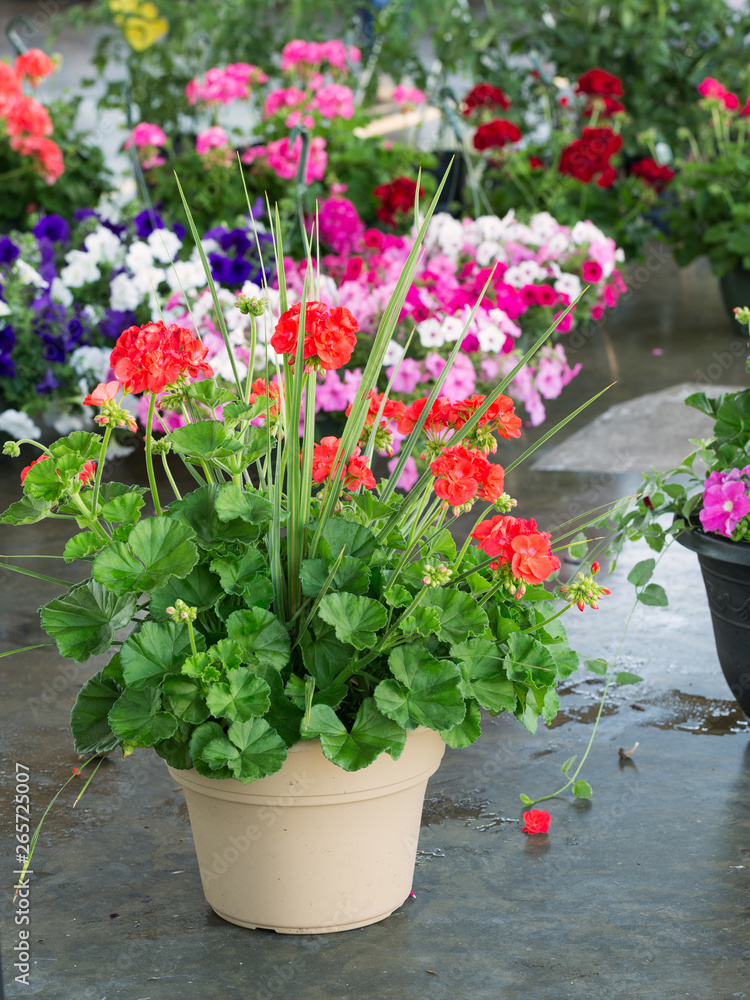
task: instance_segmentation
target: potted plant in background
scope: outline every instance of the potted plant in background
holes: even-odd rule
[[[574,604],[594,604],[603,590],[582,574],[557,609],[543,583],[560,567],[547,535],[532,521],[513,517],[502,466],[489,459],[499,438],[517,437],[520,423],[504,391],[510,375],[488,394],[451,403],[439,394],[448,367],[429,395],[407,407],[373,388],[420,255],[428,212],[383,317],[341,438],[315,439],[316,369],[337,370],[356,345],[357,321],[345,307],[329,307],[315,297],[312,261],[302,301],[287,309],[280,230],[274,228],[281,313],[270,341],[283,363],[259,381],[235,358],[232,389],[219,386],[206,359],[207,349],[189,330],[156,322],[128,328],[118,340],[111,359],[116,378],[87,395],[103,432],[75,431],[51,445],[22,472],[24,496],[4,513],[2,522],[21,525],[60,516],[79,528],[66,544],[64,558],[89,563],[90,574],[41,609],[42,624],[62,655],[83,663],[93,655],[110,654],[107,666],[83,685],[70,720],[78,752],[90,756],[153,747],[186,791],[206,897],[217,912],[234,923],[289,932],[342,930],[383,919],[410,893],[423,789],[445,748],[471,745],[480,735],[480,710],[512,712],[531,733],[558,710],[556,684],[577,669],[578,657],[569,647],[559,617]],[[145,448],[149,488],[105,481],[102,474],[113,429],[136,427],[119,394],[148,394]],[[407,438],[391,477],[377,484],[369,466],[375,445],[389,437],[395,420]],[[166,388],[187,422],[156,442],[152,431],[157,395]],[[413,450],[424,453],[430,466],[404,497],[395,491],[403,466]],[[468,512],[477,500],[488,502],[459,547],[445,524],[447,517]],[[250,340],[270,318],[263,300],[238,297],[237,307],[252,318]],[[171,471],[177,455],[198,486],[183,496]],[[264,837],[260,820],[273,807],[285,820]],[[229,351],[228,333],[205,258],[218,323]],[[170,486],[159,489],[153,467],[158,459]],[[19,455],[21,442],[10,442],[5,453]]]
[[[744,102],[715,78],[705,78],[698,87],[703,120],[694,133],[685,127],[679,132],[686,144],[682,156],[677,158],[678,173],[672,188],[677,204],[666,215],[669,241],[674,245],[675,258],[680,265],[687,265],[701,255],[706,255],[717,278],[727,314],[733,316],[733,303],[750,300],[750,145],[748,138],[748,116],[750,112],[750,97]]]
[[[644,482],[636,500],[605,518],[602,523],[613,531],[609,540],[610,552],[616,555],[628,540],[644,539],[655,552],[662,553],[673,539],[697,553],[706,589],[719,659],[728,685],[744,712],[750,716],[750,389],[743,389],[710,398],[702,391],[687,397],[686,403],[715,419],[713,436],[707,441],[693,442],[698,447],[677,467],[667,471],[644,474]],[[666,600],[648,593],[657,560],[649,559],[638,564],[628,577],[646,604],[664,604]],[[750,324],[750,309],[736,307],[735,318],[746,327]]]

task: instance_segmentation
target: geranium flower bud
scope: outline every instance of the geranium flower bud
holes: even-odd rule
[[[8,455],[12,457],[19,457],[20,453],[20,448],[18,444],[14,441],[7,441],[3,447],[3,454]]]

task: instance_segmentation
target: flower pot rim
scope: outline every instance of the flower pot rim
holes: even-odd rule
[[[706,532],[697,522],[691,522],[691,528],[683,531],[676,535],[676,540],[685,547],[695,552],[699,555],[737,564],[750,565],[750,543],[737,541],[711,533]]]

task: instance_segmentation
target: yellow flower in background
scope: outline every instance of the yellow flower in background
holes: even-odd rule
[[[130,46],[136,51],[140,52],[150,47],[166,35],[169,29],[169,22],[161,16],[158,7],[150,0],[109,0],[109,5],[117,25],[122,28],[124,36]]]

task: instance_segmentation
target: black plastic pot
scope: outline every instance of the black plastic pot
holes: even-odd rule
[[[724,675],[733,695],[745,713],[750,717],[750,544],[736,542],[707,534],[700,527],[676,536],[679,543],[697,553],[711,613],[717,652]]]

